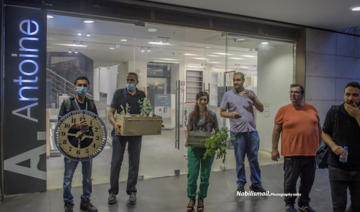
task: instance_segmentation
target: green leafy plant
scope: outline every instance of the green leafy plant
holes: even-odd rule
[[[143,117],[149,117],[150,113],[152,113],[153,109],[153,108],[149,99],[147,98],[142,98],[142,99],[140,106],[141,110],[140,108],[140,115]]]
[[[121,104],[120,106],[122,110],[120,113],[120,115],[125,115],[125,110],[123,106]]]
[[[212,135],[208,138],[201,140],[200,142],[205,144],[206,150],[206,151],[203,158],[204,159],[208,156],[212,156],[216,154],[216,159],[224,158],[223,159],[223,163],[225,162],[226,148],[226,142],[229,141],[235,140],[235,139],[234,135],[229,137],[228,132],[228,128],[224,127],[217,132],[213,135]]]

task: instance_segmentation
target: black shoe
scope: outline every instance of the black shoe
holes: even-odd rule
[[[64,207],[65,211],[66,212],[73,212],[73,210],[74,204],[72,203],[66,203]]]
[[[130,192],[128,203],[131,205],[137,204],[136,203],[136,192]]]
[[[86,200],[81,200],[80,207],[81,210],[91,212],[96,212],[98,211],[96,207],[95,207],[91,204],[90,199]]]
[[[297,212],[297,211],[294,206],[295,205],[286,205],[286,212]]]
[[[241,192],[245,192],[244,187],[245,186],[238,186],[237,189],[237,191]]]
[[[315,210],[314,210],[309,206],[311,205],[306,205],[308,206],[298,206],[298,208],[300,211],[307,212],[315,212]]]
[[[266,192],[265,188],[264,190],[263,187],[261,187],[250,185],[250,190],[251,190],[255,192]]]
[[[108,202],[109,204],[113,204],[117,202],[116,195],[112,193],[109,194]]]

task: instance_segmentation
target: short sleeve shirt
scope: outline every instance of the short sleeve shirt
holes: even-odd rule
[[[198,123],[191,123],[190,120],[192,113],[192,111],[189,115],[188,120],[189,120],[187,125],[187,129],[189,129],[193,131],[198,131],[200,130],[206,132],[212,132],[213,129],[218,130],[219,130],[218,122],[216,114],[213,111],[212,114],[213,118],[213,122],[211,122],[205,123],[206,119],[205,115],[200,116]]]
[[[122,110],[120,106],[121,104],[125,110],[126,108],[126,103],[128,103],[130,107],[130,114],[140,114],[140,102],[141,102],[143,98],[147,98],[144,92],[137,89],[136,94],[132,95],[128,92],[126,88],[122,89],[117,89],[114,94],[113,97],[110,107],[116,109],[118,114],[120,114]]]
[[[320,120],[317,109],[313,105],[305,103],[304,107],[296,107],[291,104],[281,107],[278,111],[275,118],[275,123],[281,125],[282,125],[281,146],[281,155],[286,157],[297,156],[315,156],[316,152],[319,148],[319,126]]]
[[[241,116],[241,118],[235,119],[230,119],[230,130],[234,132],[249,132],[256,131],[256,128],[253,107],[253,101],[248,98],[237,93],[235,89],[234,88],[229,91],[225,93],[222,99],[220,107],[221,109],[228,110],[229,113],[239,113]],[[257,100],[258,98],[252,90],[248,90]]]

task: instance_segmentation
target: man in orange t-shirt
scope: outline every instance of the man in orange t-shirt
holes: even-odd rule
[[[278,144],[280,135],[282,132],[281,141],[281,155],[283,155],[285,159],[284,164],[284,193],[296,194],[296,183],[299,176],[301,180],[299,190],[300,196],[298,200],[298,209],[305,212],[315,212],[309,205],[310,200],[309,195],[314,181],[316,168],[315,154],[319,147],[321,140],[321,131],[319,115],[316,108],[312,105],[303,102],[304,97],[305,95],[303,86],[296,84],[292,84],[290,87],[290,96],[291,104],[281,107],[276,114],[274,128],[272,138],[272,160],[276,161],[279,157]],[[286,205],[286,212],[296,212],[294,205],[297,196],[288,196],[284,198]]]

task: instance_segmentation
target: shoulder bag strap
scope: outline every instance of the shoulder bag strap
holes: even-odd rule
[[[338,105],[334,105],[332,106],[333,112],[333,124],[332,137],[334,141],[334,137],[335,138],[338,127],[338,121],[339,107]]]

